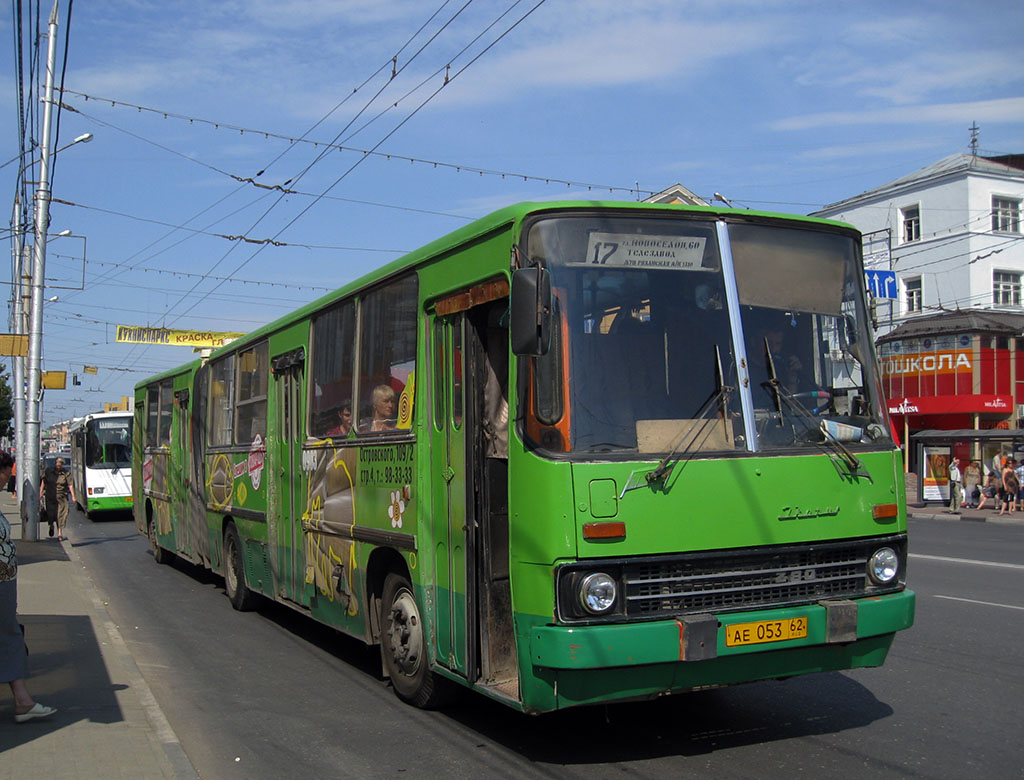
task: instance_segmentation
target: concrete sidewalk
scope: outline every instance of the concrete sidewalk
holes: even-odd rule
[[[41,542],[20,541],[22,527],[16,502],[8,492],[1,492],[0,509],[10,522],[18,548],[19,619],[24,625],[30,656],[29,690],[36,699],[59,710],[52,718],[19,724],[13,722],[13,699],[7,684],[0,687],[0,780],[32,778],[136,778],[140,779],[197,778],[197,774],[153,696],[76,553],[73,540],[60,543],[46,536],[47,527],[43,524]]]

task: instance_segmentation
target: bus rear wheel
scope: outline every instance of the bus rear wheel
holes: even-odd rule
[[[156,522],[150,519],[148,527],[148,537],[150,546],[155,562],[159,564],[166,564],[170,562],[173,555],[159,544],[156,531]]]
[[[403,701],[424,709],[437,708],[450,700],[453,689],[452,684],[437,675],[429,669],[426,634],[420,612],[409,581],[402,575],[390,573],[385,580],[380,607],[381,642],[383,663],[397,696]]]
[[[257,595],[247,587],[240,540],[234,524],[228,526],[224,536],[223,547],[223,552],[225,587],[226,594],[235,610],[248,611],[254,608],[256,601]]]

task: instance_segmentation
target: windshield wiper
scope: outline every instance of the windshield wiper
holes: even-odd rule
[[[684,453],[689,453],[688,461],[712,433],[712,425],[718,422],[718,418],[706,416],[712,406],[716,406],[723,424],[728,424],[727,405],[728,396],[733,388],[725,385],[719,346],[715,344],[715,389],[697,411],[695,418],[701,421],[699,425],[683,431],[672,448],[652,471],[634,471],[621,492],[620,500],[627,491],[665,480],[671,473],[675,465],[682,457]]]
[[[873,484],[873,479],[864,465],[842,442],[829,431],[824,420],[819,421],[800,401],[797,397],[782,384],[775,373],[774,361],[766,338],[765,349],[769,380],[763,384],[770,390],[775,401],[776,409],[780,417],[780,426],[783,425],[782,412],[783,403],[789,409],[811,430],[820,431],[824,440],[810,439],[811,443],[826,451],[841,476],[855,478],[863,477]]]

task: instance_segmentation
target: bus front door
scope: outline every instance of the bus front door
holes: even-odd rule
[[[288,359],[287,355],[274,360],[273,385],[275,392],[274,421],[269,421],[269,430],[275,430],[276,436],[270,452],[270,470],[268,523],[269,541],[272,551],[272,562],[275,592],[278,596],[308,607],[312,588],[306,588],[300,501],[302,496],[296,494],[302,491],[301,469],[302,421],[300,408],[303,382],[303,363]]]
[[[187,520],[189,514],[188,479],[189,467],[188,460],[190,427],[189,404],[189,390],[177,391],[174,396],[172,438],[176,446],[172,447],[169,455],[171,502],[170,512],[175,526],[175,545],[177,553],[192,561],[197,561],[197,544],[190,524]]]
[[[467,500],[467,457],[466,382],[465,318],[462,312],[450,316],[434,318],[432,326],[432,381],[431,470],[436,477],[431,480],[432,488],[435,584],[434,615],[437,662],[473,681],[475,637],[473,570],[473,524]]]

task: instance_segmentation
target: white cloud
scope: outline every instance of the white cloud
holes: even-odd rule
[[[813,160],[832,160],[856,157],[888,155],[901,155],[909,151],[941,148],[942,143],[934,140],[920,140],[910,139],[901,141],[889,138],[877,141],[821,147],[807,150],[796,155],[796,159]]]
[[[581,26],[579,22],[562,29],[562,36],[506,46],[499,52],[493,51],[475,64],[454,85],[445,90],[446,102],[470,103],[498,101],[533,90],[551,91],[575,88],[590,89],[602,87],[647,86],[670,92],[675,91],[680,82],[691,82],[706,76],[713,68],[727,65],[729,58],[761,48],[769,41],[776,43],[782,33],[771,22],[703,23],[680,19],[638,18],[598,21]],[[664,110],[652,101],[652,113]]]
[[[803,130],[827,127],[872,124],[902,124],[958,121],[962,122],[1019,123],[1024,115],[1024,96],[1000,99],[957,103],[905,106],[857,111],[829,112],[792,117],[769,123],[770,128],[776,130]]]

